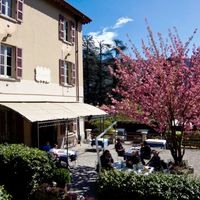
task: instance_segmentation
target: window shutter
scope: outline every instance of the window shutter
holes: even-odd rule
[[[72,64],[72,70],[71,83],[74,87],[76,83],[76,68],[75,64]]]
[[[71,21],[70,23],[71,35],[71,42],[73,46],[75,43],[75,26],[74,22]]]
[[[23,72],[22,67],[22,49],[20,48],[16,48],[16,79],[20,80],[21,78],[22,80],[22,70]]]
[[[22,22],[23,18],[23,8],[24,0],[16,0],[16,19],[21,22]]]
[[[59,76],[60,84],[63,85],[64,85],[64,61],[60,59],[59,62]]]
[[[61,15],[59,15],[59,39],[63,41],[64,39],[64,17]]]
[[[2,0],[0,0],[0,13],[2,13]]]

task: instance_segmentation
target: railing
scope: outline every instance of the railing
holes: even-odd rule
[[[182,145],[186,147],[195,148],[200,148],[200,138],[189,138],[191,139],[183,140]]]

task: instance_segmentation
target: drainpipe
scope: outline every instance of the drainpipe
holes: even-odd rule
[[[79,84],[79,45],[78,30],[78,20],[76,20],[75,27],[75,31],[76,29],[75,34],[75,58],[76,74],[76,102],[79,102],[80,101]],[[78,140],[80,143],[81,144],[80,126],[80,117],[78,117],[77,120],[77,128]],[[82,49],[82,46],[81,47]]]
[[[78,42],[79,44],[78,33],[78,22],[76,19],[75,27],[75,31],[76,29],[75,34],[75,58],[76,74],[76,101],[79,102],[79,46]]]

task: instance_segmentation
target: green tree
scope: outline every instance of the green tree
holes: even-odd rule
[[[121,40],[114,40],[114,46],[104,43],[104,41],[100,41],[95,45],[94,39],[90,36],[84,36],[83,41],[83,56],[84,78],[84,92],[85,102],[95,105],[110,104],[110,100],[107,94],[111,93],[117,82],[116,78],[110,75],[110,71],[109,66],[115,71],[116,67],[115,60],[116,58],[120,58],[120,51],[125,51],[126,47]]]

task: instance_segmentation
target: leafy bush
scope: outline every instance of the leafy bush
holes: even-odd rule
[[[95,127],[96,127],[96,133],[97,135],[100,134],[100,131],[102,127],[102,122],[98,119],[99,120],[95,119],[93,121],[92,119],[90,123]],[[110,126],[113,122],[113,118],[108,118],[104,120],[104,127],[106,128]],[[111,136],[114,132],[114,128],[112,128],[108,130],[107,134],[111,134]],[[93,133],[95,134],[94,131]]]
[[[153,173],[147,176],[136,174],[135,172],[127,173],[122,172],[114,170],[109,171],[105,171],[101,173],[98,181],[99,193],[100,199],[104,199],[104,200],[108,199],[123,200],[133,199],[142,200],[186,200],[190,199],[191,200],[196,200],[200,199],[200,179],[194,177],[174,175],[157,173]]]
[[[0,200],[11,200],[12,199],[10,194],[7,193],[3,186],[0,186]]]
[[[64,187],[66,183],[70,183],[71,181],[71,179],[70,174],[68,170],[64,168],[58,168],[54,170],[52,179],[57,183],[58,187],[62,187],[62,188]]]
[[[36,148],[31,148],[23,145],[17,144],[7,144],[5,145],[1,144],[0,147],[0,184],[4,185],[7,191],[16,199],[29,199],[29,198],[36,188],[40,183],[44,182],[50,178],[55,166],[49,154]]]

